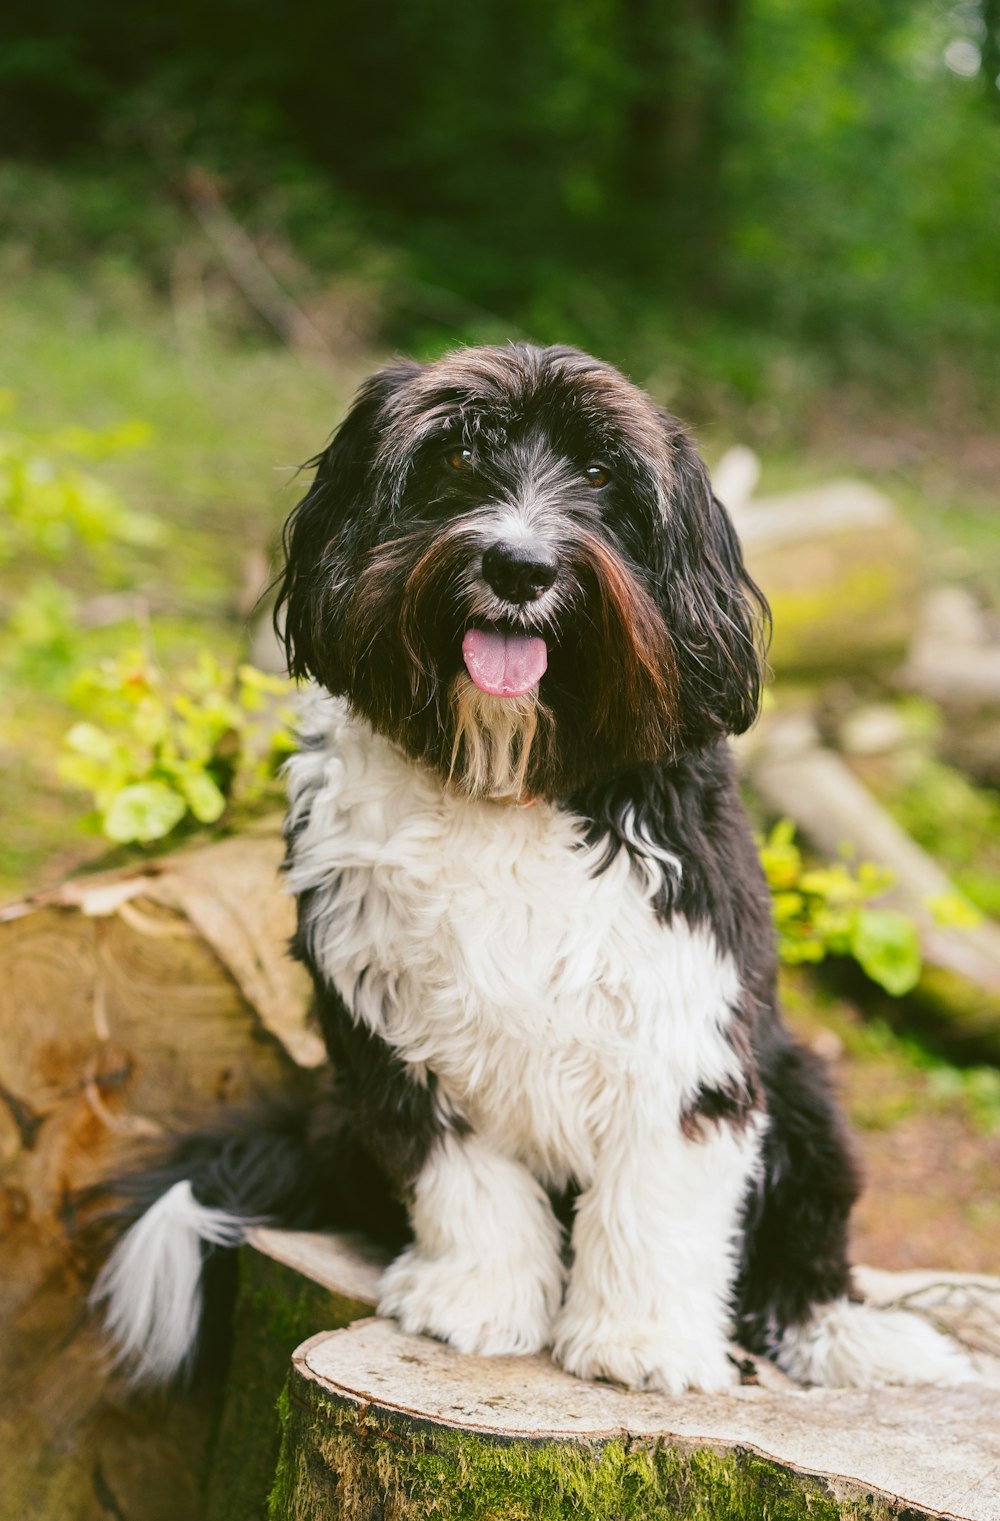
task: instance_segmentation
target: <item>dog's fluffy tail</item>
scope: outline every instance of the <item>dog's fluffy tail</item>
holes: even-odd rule
[[[93,1285],[91,1304],[101,1309],[115,1358],[138,1384],[166,1384],[191,1366],[197,1345],[202,1314],[204,1268],[211,1256],[239,1245],[254,1226],[267,1225],[293,1229],[362,1229],[392,1245],[405,1237],[405,1218],[373,1164],[339,1124],[333,1123],[327,1102],[281,1107],[242,1117],[224,1129],[191,1134],[159,1150],[154,1164],[108,1181],[101,1190],[123,1201],[113,1213],[113,1228],[119,1237]]]
[[[976,1368],[958,1345],[918,1316],[902,1309],[883,1308],[842,1298],[814,1308],[805,1323],[786,1329],[777,1347],[774,1361],[796,1380],[806,1384],[833,1387],[874,1387],[927,1384],[952,1385],[977,1380]]]
[[[136,1383],[164,1383],[187,1366],[195,1346],[201,1318],[203,1255],[206,1249],[237,1246],[253,1219],[199,1204],[190,1179],[175,1182],[126,1230],[101,1270],[92,1290],[92,1303],[105,1307],[104,1324],[118,1360],[127,1365]]]

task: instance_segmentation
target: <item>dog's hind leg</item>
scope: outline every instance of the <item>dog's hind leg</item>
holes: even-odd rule
[[[865,1306],[853,1294],[847,1247],[848,1218],[859,1189],[857,1167],[819,1059],[777,1030],[759,1055],[769,1117],[762,1180],[748,1201],[739,1294],[738,1334],[742,1343],[755,1353],[773,1358],[791,1376],[808,1385],[873,1387],[892,1384],[957,1383],[975,1377],[973,1367],[955,1345],[913,1314]]]

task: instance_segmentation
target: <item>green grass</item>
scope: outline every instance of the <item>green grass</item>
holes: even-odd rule
[[[97,427],[135,416],[151,424],[155,438],[147,449],[108,465],[107,472],[133,505],[162,517],[176,527],[186,562],[169,566],[180,584],[207,574],[209,586],[220,589],[238,584],[239,554],[254,546],[269,547],[296,493],[295,469],[320,449],[339,416],[356,374],[333,375],[272,344],[228,341],[207,331],[195,346],[182,347],[169,311],[123,272],[117,302],[97,301],[68,276],[43,272],[0,284],[0,321],[4,333],[0,383],[16,393],[25,422],[51,428],[71,421]]]
[[[78,670],[142,637],[151,637],[158,658],[168,669],[189,661],[202,645],[234,663],[246,646],[248,587],[274,571],[280,526],[302,489],[296,468],[322,447],[358,377],[309,366],[284,348],[206,330],[194,345],[182,343],[170,311],[130,271],[102,266],[81,282],[59,271],[26,269],[9,257],[0,287],[0,387],[14,392],[17,408],[0,421],[27,432],[49,432],[70,424],[100,427],[139,417],[154,430],[149,446],[88,467],[136,509],[158,518],[169,530],[162,546],[121,550],[113,578],[102,581],[82,556],[60,566],[9,564],[0,574],[0,599],[9,609],[36,572],[54,575],[83,607],[109,591],[134,595],[150,614],[147,633],[127,616],[107,627],[81,627],[74,617],[50,644],[26,651],[8,629],[0,634],[0,788],[19,802],[0,842],[0,896],[10,896],[103,853],[102,843],[80,831],[88,800],[58,783],[54,762],[62,733],[76,716],[67,706],[66,691]]]

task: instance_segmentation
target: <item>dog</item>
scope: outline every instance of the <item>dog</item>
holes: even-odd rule
[[[726,1391],[739,1379],[729,1337],[806,1384],[958,1383],[973,1375],[961,1352],[918,1318],[861,1304],[852,1290],[846,1229],[859,1178],[821,1063],[790,1036],[779,1015],[769,897],[735,782],[726,737],[746,731],[758,713],[770,613],[746,569],[734,529],[684,428],[614,368],[572,348],[517,345],[459,350],[429,364],[394,362],[364,384],[286,527],[279,603],[291,674],[309,681],[298,752],[288,765],[287,884],[298,900],[295,953],[309,969],[333,1076],[316,1102],[178,1141],[159,1167],[129,1182],[128,1225],[95,1284],[112,1339],[140,1379],[166,1382],[189,1363],[197,1335],[205,1254],[239,1243],[252,1223],[364,1229],[399,1253],[382,1278],[379,1312],[470,1354],[551,1353],[571,1373],[669,1393]]]

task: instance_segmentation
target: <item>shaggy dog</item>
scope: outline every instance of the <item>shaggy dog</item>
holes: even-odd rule
[[[571,1373],[671,1392],[726,1390],[737,1378],[729,1336],[809,1384],[956,1382],[971,1372],[960,1353],[918,1319],[855,1302],[844,1242],[857,1178],[820,1064],[788,1035],[779,1015],[768,895],[738,795],[725,739],[748,728],[757,713],[768,608],[744,567],[734,530],[684,429],[613,368],[568,347],[459,350],[432,364],[394,363],[365,384],[286,528],[281,604],[291,672],[315,683],[304,707],[300,753],[288,765],[287,883],[299,902],[295,952],[309,968],[334,1077],[315,1105],[179,1141],[160,1169],[132,1182],[131,1221],[96,1285],[112,1335],[141,1378],[167,1380],[188,1360],[199,1327],[202,1257],[239,1241],[250,1223],[364,1228],[402,1250],[382,1278],[380,1312],[471,1353],[529,1353],[547,1347]]]

